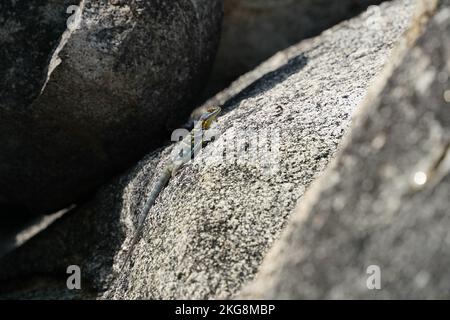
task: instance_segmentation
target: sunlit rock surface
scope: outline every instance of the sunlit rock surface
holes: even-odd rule
[[[332,166],[300,201],[285,233],[267,256],[255,281],[241,297],[269,299],[448,299],[450,278],[450,217],[449,213],[450,171],[450,0],[438,1],[439,8],[424,13],[408,34],[409,40],[402,50],[398,50],[386,77],[373,88],[374,92],[361,111],[344,149]],[[431,13],[432,17],[416,44],[411,43],[421,31],[421,23],[427,20]],[[379,276],[379,289],[372,290],[377,283],[374,276]],[[436,1],[424,1],[432,8]]]

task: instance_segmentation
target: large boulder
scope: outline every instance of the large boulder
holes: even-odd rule
[[[58,1],[42,0],[19,1],[7,0],[0,3],[0,20],[3,26],[0,35],[0,69],[2,76],[0,83],[0,208],[10,208],[0,214],[21,210],[32,214],[49,213],[65,207],[89,195],[116,172],[136,161],[166,138],[168,131],[183,122],[189,113],[193,99],[205,81],[213,59],[218,41],[222,12],[221,0],[125,1],[112,0]]]
[[[332,167],[302,199],[284,235],[267,256],[255,281],[241,297],[273,299],[450,299],[450,239],[449,235],[450,223],[450,18],[450,0],[436,1],[422,1],[430,6],[417,21],[408,36],[409,41],[397,53],[384,78],[374,88],[360,115],[345,147]],[[424,34],[420,36],[422,23],[432,16]],[[437,12],[432,9],[439,2]]]
[[[383,4],[375,18],[370,11],[336,26],[320,36],[297,45],[278,55],[237,83],[235,87],[246,88],[237,94],[230,94],[216,128],[221,134],[192,161],[172,178],[151,209],[140,240],[133,251],[130,263],[119,273],[137,227],[137,220],[161,170],[168,161],[172,145],[150,154],[116,182],[104,187],[90,202],[63,217],[59,221],[17,250],[0,260],[0,292],[11,297],[66,297],[76,294],[82,298],[133,298],[196,299],[233,297],[252,279],[265,255],[284,227],[298,200],[309,186],[324,170],[337,151],[338,147],[370,85],[388,60],[395,45],[411,21],[417,2],[401,0]],[[66,267],[77,264],[82,270],[83,290],[73,293],[65,289]]]
[[[341,21],[357,15],[366,9],[367,5],[379,4],[383,0],[236,0],[224,0],[224,16],[223,29],[218,54],[206,93],[215,92],[224,88],[241,75],[251,70],[277,52],[297,43],[301,40],[315,36]]]

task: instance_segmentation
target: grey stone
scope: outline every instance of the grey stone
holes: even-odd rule
[[[168,159],[172,145],[150,154],[116,182],[107,186],[90,202],[63,217],[59,221],[17,250],[0,260],[0,289],[3,295],[18,296],[29,294],[31,283],[34,297],[38,289],[32,281],[44,275],[51,279],[63,279],[68,265],[77,264],[82,267],[87,298],[95,291],[100,298],[130,299],[143,298],[162,299],[201,299],[234,297],[255,274],[263,258],[284,227],[297,201],[309,186],[324,170],[337,151],[340,141],[349,127],[353,115],[366,95],[369,86],[385,65],[393,48],[409,24],[417,1],[395,1],[382,5],[376,16],[378,23],[368,23],[368,19],[375,19],[372,10],[335,27],[318,37],[293,47],[281,54],[285,59],[274,58],[271,72],[265,67],[240,80],[250,82],[236,84],[244,89],[224,103],[224,111],[215,129],[222,133],[171,180],[152,208],[145,224],[143,235],[133,252],[131,261],[122,274],[118,274],[137,226],[137,216],[141,211],[158,175]],[[267,134],[271,137],[269,146],[260,140],[260,149],[255,151],[255,144]],[[14,290],[11,279],[21,282],[21,288]],[[255,82],[255,74],[263,77]],[[45,288],[45,280],[40,285]]]
[[[131,1],[111,0],[84,0],[78,3],[82,15],[76,20],[78,10],[67,14],[68,5],[77,1],[21,1],[5,0],[0,6],[0,19],[2,26],[0,33],[0,68],[2,75],[0,86],[0,206],[25,211],[29,214],[51,213],[84,199],[116,173],[130,166],[164,140],[170,130],[184,122],[192,106],[192,101],[206,80],[217,47],[222,14],[222,2],[218,0]],[[15,212],[3,209],[1,215]]]
[[[409,42],[396,54],[404,59],[394,59],[385,77],[373,89],[374,93],[362,109],[345,147],[331,167],[299,203],[298,207],[282,237],[267,256],[254,283],[247,288],[241,297],[271,299],[448,299],[450,295],[450,241],[449,237],[450,152],[450,1],[442,0],[427,26],[424,34],[420,36],[420,24],[416,23],[409,33]],[[381,277],[381,289],[369,290],[367,284],[373,284],[371,266],[378,266]],[[424,11],[420,21],[426,20],[432,11]],[[423,1],[432,7],[437,1]]]
[[[235,79],[254,68],[277,52],[297,43],[301,40],[315,36],[341,21],[359,14],[369,5],[378,4],[383,0],[224,0],[224,16],[223,29],[218,54],[208,86],[206,93],[217,92],[229,85]]]

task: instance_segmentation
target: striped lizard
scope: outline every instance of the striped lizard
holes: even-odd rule
[[[143,210],[138,219],[137,229],[130,245],[129,250],[122,266],[120,273],[124,270],[132,254],[133,250],[139,239],[145,224],[145,222],[150,210],[154,204],[159,195],[164,189],[168,183],[171,177],[175,175],[178,170],[191,160],[191,158],[197,154],[203,146],[206,141],[204,141],[204,132],[209,129],[221,111],[221,107],[213,107],[207,109],[201,116],[190,133],[176,146],[171,154],[171,158],[169,162],[163,169],[161,174],[155,184],[146,202]]]

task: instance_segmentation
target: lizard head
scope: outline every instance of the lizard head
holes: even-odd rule
[[[208,130],[213,122],[217,119],[218,114],[221,112],[221,108],[219,107],[210,107],[212,108],[208,108],[205,113],[204,112],[200,118],[201,123],[202,121],[202,126],[204,130]]]

